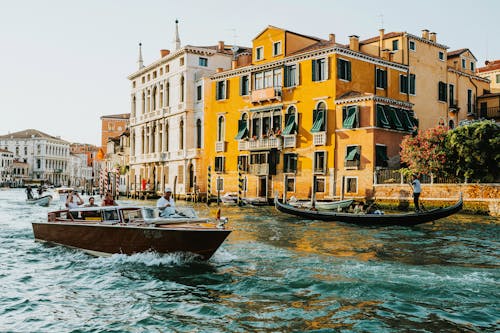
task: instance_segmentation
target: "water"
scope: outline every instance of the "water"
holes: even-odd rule
[[[493,332],[499,330],[500,311],[499,220],[491,217],[459,215],[430,224],[414,227],[363,228],[342,224],[300,220],[280,214],[271,207],[251,208],[223,207],[223,214],[230,217],[229,227],[234,231],[210,261],[201,262],[190,256],[147,253],[130,256],[116,255],[106,258],[96,258],[75,250],[34,242],[30,221],[45,221],[47,212],[58,207],[59,203],[48,208],[24,205],[24,193],[20,189],[0,192],[0,332],[339,332]],[[198,204],[197,209],[203,214],[215,214],[215,209]]]

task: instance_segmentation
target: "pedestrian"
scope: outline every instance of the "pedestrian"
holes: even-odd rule
[[[172,191],[170,187],[166,187],[164,193],[164,195],[160,198],[159,198],[157,202],[157,206],[160,210],[160,216],[163,217],[167,217],[167,216],[175,214],[175,204],[174,200],[172,196]]]
[[[84,204],[84,202],[83,200],[80,196],[77,191],[73,191],[69,193],[65,204],[68,209],[70,209],[79,208],[77,207]]]
[[[421,210],[419,204],[419,199],[421,192],[421,184],[419,180],[419,178],[417,174],[413,174],[413,182],[412,180],[411,186],[413,190],[413,197],[415,209],[416,212],[420,212]]]

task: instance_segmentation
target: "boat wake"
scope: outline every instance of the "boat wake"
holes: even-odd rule
[[[162,254],[151,251],[150,252],[146,252],[129,255],[121,254],[117,254],[107,257],[99,257],[92,261],[97,268],[103,265],[113,265],[136,264],[140,264],[151,267],[166,266],[179,266],[194,262],[201,261],[201,257],[195,254],[189,253],[176,253]]]

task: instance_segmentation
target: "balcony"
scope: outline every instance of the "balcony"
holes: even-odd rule
[[[491,107],[489,108],[480,108],[479,111],[479,116],[480,118],[493,119],[497,120],[500,119],[500,107]]]
[[[224,152],[225,150],[225,141],[216,141],[215,146],[215,151],[218,152]]]
[[[315,146],[322,145],[326,145],[326,132],[315,132],[317,133],[313,133],[313,143]]]
[[[355,170],[359,169],[360,164],[360,160],[359,160],[355,159],[357,160],[346,160],[344,164],[346,170],[347,169]]]
[[[460,108],[458,106],[458,100],[454,99],[455,100],[449,100],[449,110],[450,112],[454,112],[454,113],[459,111]]]
[[[270,138],[251,139],[248,141],[240,141],[238,145],[239,150],[269,150],[274,148],[279,149],[281,149],[281,138],[279,137],[268,137]]]
[[[296,135],[284,135],[283,138],[283,148],[294,148],[296,147],[296,143],[297,139],[296,140]]]
[[[251,102],[254,103],[259,103],[265,101],[270,101],[277,100],[281,101],[281,94],[282,92],[281,87],[270,87],[268,88],[253,90],[251,93]]]
[[[269,164],[251,164],[250,167],[250,174],[256,175],[258,176],[269,175]]]

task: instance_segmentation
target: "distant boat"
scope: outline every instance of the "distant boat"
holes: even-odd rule
[[[427,211],[411,213],[395,214],[368,214],[344,213],[324,211],[317,211],[297,208],[290,205],[281,203],[276,195],[274,202],[276,209],[284,213],[290,214],[302,218],[314,220],[321,220],[331,222],[343,222],[350,223],[362,226],[388,226],[392,225],[411,226],[433,221],[439,219],[452,215],[458,212],[462,209],[463,204],[462,193],[459,199],[454,205],[448,207],[442,208],[431,209]]]
[[[30,199],[26,199],[26,203],[31,204],[35,204],[37,205],[46,207],[49,206],[49,205],[52,200],[52,196],[50,195],[46,195],[39,197]]]
[[[221,202],[225,205],[236,205],[238,202],[238,194],[234,192],[228,192],[221,196],[220,197]]]
[[[179,209],[173,214],[167,217],[159,217],[154,208],[131,206],[98,206],[48,212],[48,220],[44,222],[32,222],[32,226],[35,240],[53,243],[79,249],[96,256],[107,256],[118,253],[131,254],[148,251],[154,251],[160,253],[190,252],[200,256],[206,260],[211,257],[231,232],[224,226],[228,219],[222,218],[212,220],[198,217],[193,209],[188,213]]]
[[[346,199],[348,200],[332,201],[315,201],[315,208],[319,210],[335,210],[347,208],[354,202],[354,199]],[[310,200],[306,201],[290,200],[289,199],[288,204],[294,207],[301,208],[311,208],[312,206]]]
[[[269,204],[269,202],[266,198],[262,197],[246,197],[242,198],[243,203],[247,205],[258,206],[270,205]]]

